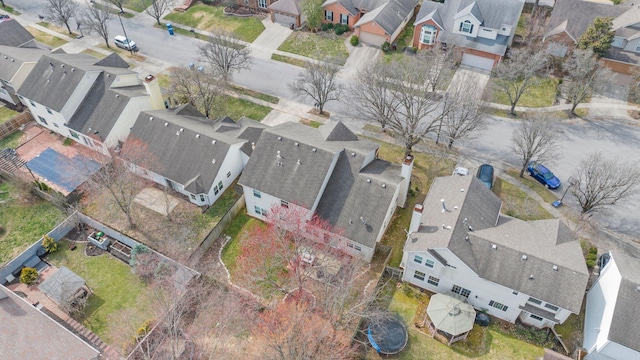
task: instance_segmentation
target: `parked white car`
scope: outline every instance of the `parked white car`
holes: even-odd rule
[[[129,39],[124,36],[120,35],[114,37],[114,41],[117,47],[119,47],[126,50],[138,50],[136,43],[132,40]]]

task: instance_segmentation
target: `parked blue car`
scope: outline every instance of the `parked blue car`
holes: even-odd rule
[[[560,180],[547,168],[543,165],[532,160],[527,167],[527,171],[529,175],[533,177],[547,188],[553,189],[557,189],[561,184]]]
[[[493,188],[494,178],[494,169],[491,165],[487,164],[482,164],[478,169],[476,176],[487,188],[491,189]]]

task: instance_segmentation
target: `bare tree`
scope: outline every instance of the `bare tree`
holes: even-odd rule
[[[537,7],[537,0],[532,11],[528,17],[527,25],[525,31],[524,42],[526,47],[533,53],[540,51],[542,49],[543,43],[542,39],[546,30],[546,21],[547,11],[546,9]]]
[[[350,82],[350,94],[357,112],[367,120],[379,123],[384,132],[391,118],[398,108],[398,103],[394,102],[389,91],[391,74],[390,69],[383,61],[377,61],[369,66],[358,70],[357,81]]]
[[[224,84],[219,78],[217,73],[202,66],[187,66],[185,67],[177,67],[172,69],[170,75],[170,87],[174,95],[181,100],[186,101],[195,106],[208,118],[214,114],[217,106],[217,100],[222,94],[224,90]]]
[[[314,105],[322,115],[324,107],[327,102],[339,100],[344,88],[337,82],[337,74],[340,69],[340,59],[332,57],[324,57],[319,61],[307,61],[305,64],[305,69],[289,87],[290,91],[296,99],[301,99],[310,98],[314,101]]]
[[[46,11],[47,9],[47,14],[46,18],[53,23],[61,25],[65,25],[70,35],[73,35],[69,25],[69,20],[75,16],[78,8],[78,4],[73,0],[46,0],[47,2]]]
[[[237,42],[235,37],[231,33],[218,31],[212,33],[207,42],[199,47],[199,53],[203,60],[210,64],[216,72],[220,74],[221,78],[225,81],[231,80],[232,74],[243,69],[247,69],[251,66],[252,62],[249,49]]]
[[[546,67],[548,60],[547,55],[542,51],[538,51],[532,54],[525,49],[512,49],[508,59],[504,59],[494,70],[495,81],[494,83],[498,91],[504,92],[508,97],[511,106],[510,113],[514,116],[516,115],[515,108],[521,97],[524,94],[541,81],[541,73]]]
[[[107,47],[110,48],[109,41],[109,36],[108,23],[115,15],[107,9],[102,7],[94,6],[89,4],[82,10],[81,17],[82,22],[90,32],[95,32],[104,40]]]
[[[431,91],[431,87],[427,85],[431,65],[416,57],[412,57],[389,63],[391,76],[389,91],[391,100],[396,108],[389,120],[389,125],[392,130],[401,137],[405,150],[405,154],[409,155],[412,151],[412,147],[424,139],[428,133],[434,132],[440,123],[444,114],[440,102],[442,96],[436,92]]]
[[[576,173],[572,176],[577,180],[571,189],[572,194],[576,197],[581,207],[583,214],[593,213],[609,207],[635,194],[640,183],[640,167],[636,164],[626,164],[620,163],[616,160],[607,159],[600,153],[594,153],[581,161]]]
[[[438,131],[438,139],[441,135],[446,139],[448,149],[451,149],[455,141],[465,138],[472,138],[479,131],[485,128],[486,118],[486,108],[482,98],[482,92],[470,81],[462,81],[458,85],[450,89],[446,96],[444,104],[444,115],[442,119],[442,131]]]
[[[125,11],[123,7],[123,6],[126,1],[127,0],[106,0],[110,3],[117,7],[119,10],[120,11],[124,13]]]
[[[130,227],[135,228],[136,224],[133,217],[133,206],[135,197],[142,189],[150,184],[149,180],[141,176],[138,169],[148,169],[155,165],[154,157],[147,150],[147,145],[139,140],[135,139],[128,139],[120,149],[110,149],[111,161],[94,174],[90,183],[96,193],[106,192],[110,194],[112,199],[117,207],[125,214]]]
[[[570,57],[563,63],[563,69],[567,74],[568,83],[564,90],[568,100],[572,103],[571,113],[575,115],[575,111],[576,107],[595,92],[603,91],[610,84],[612,72],[599,61],[597,59],[592,50],[588,50],[574,49]]]
[[[0,0],[0,6],[1,4],[3,8],[6,7],[5,2],[4,4],[4,0]]]
[[[160,19],[161,19],[165,12],[169,11],[173,8],[174,4],[174,0],[137,0],[144,9],[145,12],[156,20],[157,25],[161,25]]]
[[[540,162],[551,161],[557,156],[559,135],[556,125],[558,119],[551,114],[547,113],[535,113],[524,119],[520,120],[513,133],[512,138],[512,148],[515,154],[519,156],[521,160],[521,168],[519,176],[523,177],[525,169],[531,160],[535,159]]]

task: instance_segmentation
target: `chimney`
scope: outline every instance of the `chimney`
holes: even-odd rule
[[[416,204],[413,211],[409,228],[408,232],[412,233],[418,231],[419,229],[422,216],[423,209],[423,205],[419,204]]]
[[[397,203],[398,206],[404,208],[408,195],[409,190],[412,171],[414,160],[413,156],[407,155],[402,163],[401,174],[400,174],[403,180],[399,186],[399,193]]]
[[[156,77],[152,75],[147,75],[144,79],[143,83],[147,92],[150,96],[150,101],[153,110],[165,109],[164,102],[158,81]]]

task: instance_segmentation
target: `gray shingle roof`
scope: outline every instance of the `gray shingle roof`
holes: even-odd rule
[[[301,15],[302,13],[300,7],[300,0],[279,0],[273,3],[267,7],[272,10],[289,14],[296,15]]]
[[[122,68],[116,67],[94,66],[101,60],[86,54],[79,54],[51,53],[41,58],[17,92],[25,97],[56,111],[60,112],[80,83],[88,72],[105,72],[116,75],[123,74],[133,74],[134,72]]]
[[[612,319],[609,335],[609,340],[640,352],[640,344],[638,341],[638,335],[640,332],[640,291],[637,290],[640,285],[640,259],[635,258],[628,256],[616,251],[612,251],[612,257],[615,262],[622,277]]]
[[[52,319],[21,298],[5,287],[0,285],[0,323],[3,327],[3,331],[0,331],[0,351],[3,359],[21,359],[44,360],[60,359],[71,360],[93,360],[99,356],[99,352]]]
[[[402,24],[405,18],[411,13],[412,13],[418,4],[418,0],[390,0],[362,16],[360,20],[354,25],[357,27],[372,21],[376,23],[383,28],[386,33],[390,35],[394,33]]]
[[[48,53],[47,50],[35,48],[20,48],[9,46],[0,45],[0,79],[11,80],[15,75],[23,64],[29,62],[34,63],[38,61],[40,57]]]
[[[469,10],[478,11],[484,26],[497,29],[504,24],[510,25],[515,29],[524,5],[524,0],[448,0],[442,3],[426,0],[422,4],[420,10],[417,15],[415,25],[420,24],[429,19],[431,14],[436,10],[441,20],[437,22],[446,28],[438,34],[438,42],[455,44],[455,45],[499,55],[503,57],[509,44],[510,36],[501,35],[497,35],[496,40],[492,40],[478,37],[474,38],[453,33],[454,19],[458,11],[475,3]]]
[[[630,7],[622,5],[615,6],[606,4],[580,0],[557,0],[548,22],[547,28],[548,30],[545,36],[550,36],[565,31],[576,41],[588,28],[593,22],[596,17],[610,17],[615,18],[627,11]]]
[[[405,245],[405,251],[425,251],[430,248],[447,247],[481,277],[499,284],[544,300],[575,312],[579,312],[587,282],[588,275],[580,246],[567,227],[558,220],[545,220],[526,222],[500,215],[500,223],[496,226],[501,203],[499,198],[472,176],[436,177],[425,200],[423,214],[420,228]],[[441,199],[445,200],[446,211],[442,211]],[[527,255],[527,260],[522,260],[522,255]],[[452,226],[450,230],[443,227]]]
[[[59,304],[63,304],[74,296],[85,284],[85,280],[64,266],[60,268],[48,278],[38,286],[40,290]]]
[[[205,193],[209,191],[231,146],[248,141],[239,138],[232,133],[216,131],[222,120],[212,121],[207,119],[203,116],[197,117],[180,114],[184,106],[173,110],[159,110],[147,111],[140,113],[129,135],[129,139],[138,139],[145,143],[149,152],[155,158],[145,167],[154,172],[181,184],[185,184],[188,191],[195,193]],[[236,133],[241,136],[249,126],[245,125],[244,130]],[[255,128],[259,130],[262,126],[256,123]],[[193,114],[193,110],[185,113]]]
[[[351,15],[355,15],[362,11],[363,12],[367,12],[372,11],[390,1],[388,0],[328,0],[323,3],[323,7],[330,4],[335,3],[339,3],[349,11]]]
[[[14,19],[7,19],[5,20],[0,20],[0,45],[3,45],[17,47],[35,47],[34,36],[32,35]]]

